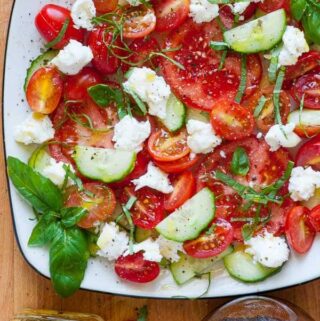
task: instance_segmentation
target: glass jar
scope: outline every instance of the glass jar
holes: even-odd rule
[[[64,312],[64,313],[56,311],[44,310],[38,310],[26,309],[21,313],[16,315],[12,321],[67,321],[65,320],[72,321],[105,321],[101,317],[91,314],[87,314],[68,312]]]
[[[203,321],[315,321],[298,307],[288,302],[275,300],[271,298],[255,296],[251,296],[234,300],[224,305],[217,310],[207,316]]]

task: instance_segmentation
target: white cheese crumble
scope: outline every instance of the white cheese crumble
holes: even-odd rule
[[[148,168],[147,173],[137,179],[132,180],[133,184],[136,186],[134,190],[138,190],[144,187],[149,187],[166,194],[170,193],[174,190],[168,178],[168,174],[167,174],[162,171],[151,162],[148,164]]]
[[[139,122],[134,118],[128,115],[124,116],[115,126],[114,131],[114,135],[112,139],[115,143],[115,148],[117,149],[129,151],[134,151],[138,152],[142,150],[143,146],[143,142],[148,138],[151,132],[151,126],[149,121],[143,122]]]
[[[257,3],[262,1],[260,0],[253,0],[249,1],[245,1],[239,2],[232,4],[228,5],[230,6],[233,13],[233,14],[238,15],[239,15],[243,14],[248,7],[251,3]]]
[[[26,145],[33,144],[41,144],[53,138],[55,133],[52,122],[48,116],[41,114],[37,113],[33,113],[28,115],[28,116],[21,124],[17,125],[14,129],[14,137],[16,141],[22,143]]]
[[[92,19],[96,16],[96,9],[93,1],[91,0],[76,0],[72,7],[71,12],[71,16],[74,23],[78,28],[83,28],[88,30],[92,30],[94,26],[92,23]]]
[[[51,62],[53,65],[57,66],[58,69],[65,74],[70,75],[74,75],[79,73],[86,65],[90,63],[93,58],[93,54],[90,48],[86,46],[84,46],[79,42],[75,40],[70,40],[69,44],[62,49],[58,54]]]
[[[212,4],[207,0],[191,0],[190,5],[190,12],[189,16],[197,23],[209,22],[219,16],[219,6],[216,4]]]
[[[290,193],[291,193],[290,197],[295,201],[299,201],[308,200],[314,195],[316,188],[320,188],[320,171],[314,171],[311,167],[303,168],[302,166],[293,168],[290,179],[289,180],[289,184],[288,188]]]
[[[278,124],[271,127],[265,137],[265,140],[270,147],[271,152],[272,151],[276,151],[277,150],[282,146],[282,147],[291,148],[296,146],[301,142],[301,138],[295,133],[294,134],[295,124],[293,123],[289,123],[285,125],[280,125]]]
[[[198,153],[202,153],[206,154],[212,152],[215,147],[221,144],[222,141],[220,137],[216,135],[210,123],[206,123],[201,121],[195,120],[190,119],[187,123],[186,127],[188,132],[187,143],[193,153],[197,154]]]
[[[140,243],[137,243],[133,244],[133,253],[137,253],[141,251],[143,252],[143,256],[145,260],[157,262],[161,262],[162,256],[160,252],[159,244],[151,239],[151,238],[148,239]],[[130,251],[129,249],[122,255],[126,256],[130,255]]]
[[[170,87],[166,83],[163,77],[159,76],[150,68],[143,67],[141,68],[133,68],[130,73],[128,80],[123,84],[124,89],[128,92],[132,91],[137,94],[142,101],[148,104],[149,110],[149,114],[159,117],[160,119],[164,119],[166,116],[166,107],[168,99],[171,93]]]
[[[292,26],[287,26],[284,34],[282,39],[283,41],[283,46],[280,52],[279,57],[279,66],[286,66],[293,65],[297,63],[299,57],[304,53],[309,51],[309,47],[304,35],[303,31],[299,29]]]
[[[124,253],[128,248],[129,239],[127,233],[119,230],[119,227],[113,222],[109,223],[106,223],[103,228],[101,233],[98,239],[97,244],[100,249],[97,253],[99,256],[106,257],[110,261],[114,261]]]
[[[275,237],[272,233],[265,232],[264,235],[260,235],[253,237],[249,240],[245,241],[245,245],[250,246],[244,251],[253,256],[254,261],[259,263],[266,267],[275,268],[282,266],[289,258],[290,251],[286,242],[284,238],[280,237]]]
[[[176,242],[171,240],[169,240],[160,235],[156,240],[159,246],[161,255],[172,262],[176,262],[180,260],[179,252],[184,252],[183,245],[183,243]]]

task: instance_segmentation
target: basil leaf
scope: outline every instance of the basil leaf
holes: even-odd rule
[[[58,34],[57,37],[50,42],[45,45],[45,48],[49,49],[55,46],[60,42],[61,42],[64,37],[70,23],[70,19],[68,17],[63,24],[61,29]]]
[[[248,223],[244,225],[243,226],[241,230],[242,236],[244,240],[245,241],[249,240],[254,234],[256,226],[254,224],[250,224]]]
[[[51,211],[59,212],[63,205],[63,198],[60,189],[50,180],[16,158],[12,157],[8,157],[8,173],[11,180],[16,189],[18,190],[21,195],[37,212],[44,213]]]
[[[116,103],[118,99],[119,100],[123,99],[123,95],[121,90],[117,88],[113,88],[105,84],[98,84],[88,88],[88,92],[89,96],[93,99],[95,103],[101,107],[106,107],[110,105],[112,103]]]
[[[307,7],[307,1],[305,0],[291,0],[291,5],[290,3],[291,9],[291,11],[293,18],[299,21],[301,20],[304,14]]]
[[[308,40],[317,44],[320,44],[320,10],[318,10],[309,6],[304,14],[302,19],[302,23],[306,37]]]
[[[88,211],[86,209],[79,207],[70,207],[68,208],[63,208],[61,211],[61,218],[62,218],[61,222],[63,226],[67,228],[70,227],[74,226],[84,217],[88,214]]]
[[[50,269],[51,278],[55,290],[61,297],[67,297],[71,295],[79,289],[85,273],[89,256],[87,240],[85,232],[77,227],[67,229],[63,229],[62,225],[58,224],[58,232],[52,242],[49,255]]]
[[[249,159],[245,149],[241,147],[237,147],[234,153],[233,154],[231,165],[231,171],[234,173],[232,174],[244,176],[248,173],[250,168]]]
[[[143,307],[139,309],[138,314],[138,316],[137,321],[147,321],[148,317],[148,310],[147,306],[143,306]]]
[[[235,102],[239,103],[241,102],[246,89],[247,81],[247,59],[246,55],[243,54],[241,57],[241,75],[239,87],[235,98]]]
[[[146,106],[142,100],[140,98],[134,91],[129,88],[125,88],[125,91],[132,96],[132,97],[136,104],[139,108],[143,115],[145,115],[147,114],[147,110]]]
[[[211,49],[218,51],[222,51],[227,50],[230,48],[229,44],[225,43],[226,42],[214,41],[210,41],[209,47],[210,45]]]

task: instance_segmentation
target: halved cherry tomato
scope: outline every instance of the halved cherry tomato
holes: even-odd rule
[[[175,161],[169,162],[160,162],[156,161],[155,164],[166,173],[173,173],[173,174],[182,172],[189,169],[198,163],[202,157],[200,155],[196,155],[192,157],[188,155],[182,158]]]
[[[300,102],[304,96],[304,106],[307,108],[316,109],[320,109],[320,67],[314,69],[310,72],[304,75],[297,79],[293,86],[293,91],[296,99]]]
[[[146,37],[148,35],[155,29],[156,25],[156,17],[153,8],[142,5],[137,7],[128,8],[125,13],[125,21],[123,27],[123,37],[125,38],[134,39]]]
[[[297,166],[311,166],[316,170],[320,170],[320,134],[317,135],[310,140],[304,143],[299,149],[296,156],[295,162]]]
[[[191,198],[195,191],[195,180],[193,174],[190,172],[184,172],[184,173],[177,177],[173,184],[174,188],[174,191],[170,194],[166,195],[164,203],[164,207],[166,211],[172,212],[183,204],[190,198]]]
[[[179,133],[175,134],[170,133],[162,129],[156,131],[149,137],[148,144],[148,150],[152,158],[158,161],[165,162],[169,162],[177,160],[182,158],[190,153],[190,149],[187,144],[187,134],[186,130],[181,130]]]
[[[118,3],[118,0],[94,0],[94,4],[97,11],[101,13],[105,13],[114,11],[117,7]]]
[[[164,199],[162,194],[147,187],[141,189],[136,192],[133,187],[127,187],[123,189],[123,193],[120,198],[120,200],[124,205],[128,201],[131,196],[135,196],[137,199],[130,211],[132,216],[132,219],[135,225],[141,228],[146,229],[152,229],[161,222],[164,217]]]
[[[89,67],[85,67],[77,75],[71,76],[67,76],[66,78],[64,90],[64,96],[65,100],[85,100],[88,96],[87,88],[88,88],[97,84],[102,83],[102,78],[98,72],[94,69]]]
[[[88,210],[88,215],[81,219],[77,226],[87,229],[93,227],[96,222],[102,222],[107,220],[111,216],[115,209],[116,205],[116,200],[115,195],[111,188],[105,185],[98,183],[85,183],[83,192],[78,191],[77,187],[73,186],[67,189],[67,198],[65,202],[65,207],[82,207]],[[89,196],[86,191],[93,193],[93,196]]]
[[[63,80],[61,75],[57,69],[52,67],[42,67],[33,74],[27,86],[26,95],[27,100],[30,107],[33,111],[45,114],[49,114],[53,112],[58,106],[62,95],[63,87]]]
[[[290,0],[264,0],[264,1],[259,3],[259,8],[263,11],[269,13],[277,10],[283,8],[289,12],[290,10]]]
[[[221,59],[221,52],[212,50],[208,45],[211,40],[222,41],[222,35],[221,29],[216,21],[208,23],[197,24],[190,19],[169,35],[167,45],[168,48],[180,48],[182,49],[166,53],[169,57],[184,66],[184,71],[168,60],[163,58],[160,65],[165,78],[175,95],[188,106],[208,111],[211,110],[216,100],[222,97],[233,99],[239,87],[241,70],[241,61],[240,56],[233,54],[229,54],[226,59],[223,70],[219,70],[219,66]],[[251,95],[257,87],[260,81],[262,73],[261,61],[257,55],[249,55],[247,58],[247,82],[246,95]]]
[[[311,213],[310,211],[309,219],[311,224],[316,232],[320,232],[320,205],[315,206],[317,207],[312,208]]]
[[[61,49],[72,39],[83,42],[84,38],[85,30],[76,28],[72,21],[70,10],[60,6],[52,4],[47,4],[49,5],[45,5],[37,15],[35,19],[35,24],[38,31],[41,35],[46,41],[50,42],[56,38],[61,30],[66,20],[69,19],[69,24],[67,29],[60,42],[52,48]]]
[[[249,136],[252,134],[254,126],[254,119],[251,111],[245,108],[236,102],[225,99],[220,99],[214,103],[211,113],[211,117],[210,117],[212,126],[218,135],[226,139],[231,140],[235,140],[244,138]]]
[[[120,60],[115,56],[113,54],[119,55],[123,54],[119,48],[117,48],[121,46],[121,41],[117,38],[113,43],[114,47],[111,49],[111,44],[113,37],[111,32],[107,32],[105,27],[101,26],[94,29],[89,33],[88,38],[88,45],[91,49],[94,57],[92,61],[92,65],[100,72],[103,74],[111,74],[117,71],[120,65]]]
[[[190,0],[157,0],[153,2],[153,5],[157,19],[156,30],[158,32],[165,32],[173,30],[180,26],[188,17],[189,11]]]
[[[115,271],[118,276],[122,279],[132,282],[139,283],[147,283],[152,281],[157,278],[160,273],[160,268],[158,263],[150,261],[144,259],[142,251],[134,254],[126,256],[121,256],[116,260],[115,265]]]
[[[197,239],[185,242],[183,246],[184,249],[188,255],[197,258],[207,258],[216,256],[223,252],[231,243],[233,240],[233,229],[230,223],[223,219],[218,219],[213,222],[214,227],[211,233],[207,235],[207,232],[202,233]]]
[[[297,252],[301,254],[305,253],[309,250],[313,243],[315,236],[315,232],[309,220],[310,215],[310,211],[306,207],[300,206],[296,206],[292,208],[288,215],[286,223],[286,234],[287,240],[291,247]]]

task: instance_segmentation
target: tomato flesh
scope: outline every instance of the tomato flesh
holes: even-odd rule
[[[118,4],[118,0],[94,0],[94,4],[97,11],[101,13],[105,13],[114,11],[116,8]]]
[[[37,70],[31,77],[27,86],[26,95],[27,100],[30,107],[33,111],[45,114],[50,114],[57,108],[61,98],[63,90],[63,80],[61,75],[56,68],[49,67],[44,67]]]
[[[295,161],[297,167],[298,166],[311,166],[316,170],[320,170],[320,135],[317,135],[310,140],[304,143],[299,149],[297,153]]]
[[[190,155],[185,156],[180,159],[170,162],[160,162],[156,161],[155,164],[162,170],[167,173],[171,173],[175,174],[176,173],[180,173],[186,170],[190,169],[194,166],[200,161],[202,157],[201,156],[197,154],[197,155],[190,157]]]
[[[143,257],[143,252],[139,252],[134,254],[126,256],[121,256],[116,260],[115,265],[115,271],[118,276],[122,279],[132,282],[137,283],[147,283],[152,281],[157,278],[160,273],[160,268],[158,263],[146,260]]]
[[[277,10],[283,8],[287,11],[289,12],[290,10],[290,0],[264,0],[263,2],[259,3],[259,8],[263,11],[269,13]]]
[[[312,209],[310,213],[309,218],[310,223],[315,231],[318,232],[320,232],[320,205],[318,205],[313,208]]]

